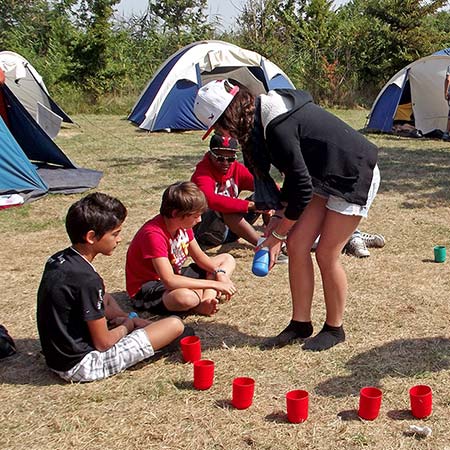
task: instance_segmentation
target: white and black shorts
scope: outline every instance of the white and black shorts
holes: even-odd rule
[[[78,382],[88,382],[103,379],[121,372],[143,360],[152,357],[155,353],[147,334],[144,329],[137,329],[124,337],[112,347],[106,351],[102,352],[96,350],[89,353],[75,366],[71,369],[65,372],[55,371],[60,377],[67,381]]]

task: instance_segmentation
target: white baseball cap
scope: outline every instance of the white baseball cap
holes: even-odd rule
[[[208,129],[202,138],[203,141],[211,132],[214,125],[229,105],[239,90],[239,87],[232,84],[227,80],[216,80],[208,83],[200,88],[197,94],[194,105],[194,113],[196,116]]]

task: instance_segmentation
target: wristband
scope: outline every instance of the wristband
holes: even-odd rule
[[[133,319],[133,318],[137,318],[139,317],[137,313],[133,311],[128,314],[128,318]]]
[[[220,273],[226,274],[226,271],[223,269],[220,268],[216,269],[215,269],[213,273],[214,275],[218,275],[216,274]]]
[[[278,233],[277,233],[274,229],[271,233],[273,237],[274,237],[278,240],[282,241],[286,241],[287,237],[287,235],[282,235]]]
[[[283,219],[283,217],[281,215],[275,214],[271,216],[274,218]]]

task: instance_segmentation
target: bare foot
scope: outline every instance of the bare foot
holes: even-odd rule
[[[224,293],[219,293],[216,297],[217,301],[218,299],[219,304],[221,304],[229,302],[231,300],[231,296]]]
[[[211,316],[215,314],[218,310],[218,300],[214,298],[210,299],[203,300],[197,307],[196,307],[192,310],[194,313],[207,316]]]

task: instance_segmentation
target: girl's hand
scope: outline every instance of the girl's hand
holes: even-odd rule
[[[275,215],[272,214],[270,218],[270,220],[267,224],[265,228],[264,236],[270,236],[271,233],[276,227],[279,223],[281,219],[279,215],[275,214]]]
[[[262,247],[268,247],[270,256],[269,270],[271,270],[275,264],[277,260],[279,254],[280,254],[282,242],[274,237],[270,234],[269,235],[259,247],[258,245],[255,249],[255,253],[257,251]]]

